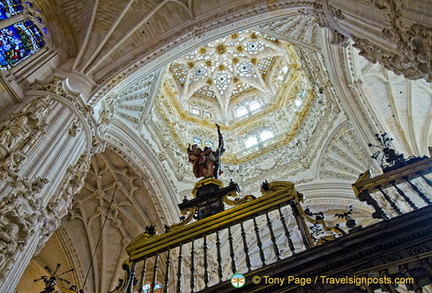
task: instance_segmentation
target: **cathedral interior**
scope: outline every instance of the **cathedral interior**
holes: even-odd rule
[[[218,126],[223,136],[225,152],[221,155],[219,180],[224,187],[239,186],[232,203],[241,211],[240,198],[259,199],[274,182],[291,182],[301,196],[301,207],[310,215],[325,214],[326,225],[340,228],[348,234],[347,215],[356,220],[357,232],[387,220],[372,216],[377,206],[360,199],[353,186],[366,171],[373,177],[383,175],[383,159],[379,156],[380,138],[405,159],[430,156],[432,144],[432,2],[428,0],[307,0],[299,1],[277,0],[30,0],[0,0],[0,7],[0,228],[0,293],[76,292],[73,285],[87,293],[121,292],[115,289],[124,277],[123,263],[131,256],[126,249],[140,235],[154,228],[153,235],[176,234],[166,228],[184,220],[185,215],[178,205],[192,199],[200,179],[189,160],[187,148],[194,144],[201,149],[218,147]],[[285,215],[282,225],[274,220],[278,211],[241,225],[222,233],[222,256],[207,259],[207,246],[219,250],[219,234],[183,246],[183,257],[178,249],[159,258],[159,274],[141,281],[141,288],[123,292],[198,292],[228,279],[235,273],[230,261],[223,262],[218,279],[217,264],[235,254],[236,268],[239,272],[260,268],[260,256],[276,247],[275,261],[309,249],[299,230],[287,241],[273,235],[273,231],[293,226],[298,218],[289,210],[277,206]],[[205,247],[205,274],[198,269],[178,274],[180,280],[196,274],[196,282],[184,283],[181,291],[173,281],[177,268],[173,263],[182,257],[186,267],[201,266],[203,257],[194,247]],[[395,208],[398,215],[409,216],[409,206],[428,207],[415,201],[407,207],[397,204],[403,199],[393,194],[383,210]],[[395,289],[376,288],[369,292],[432,292],[426,283],[422,289],[401,286]],[[42,276],[57,276],[51,292]],[[257,233],[260,246],[244,249]],[[158,267],[158,260],[152,259],[147,266]]]

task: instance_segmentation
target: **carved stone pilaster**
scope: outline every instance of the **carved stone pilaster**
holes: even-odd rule
[[[82,126],[80,122],[77,118],[74,118],[70,127],[69,128],[68,132],[70,136],[75,137],[76,137],[79,132],[81,132],[82,128]]]
[[[85,151],[81,156],[75,165],[69,167],[66,172],[67,176],[64,181],[59,193],[50,200],[46,208],[44,215],[44,226],[42,232],[43,236],[40,238],[36,252],[38,254],[48,239],[57,229],[61,224],[61,218],[67,214],[68,210],[71,206],[73,196],[79,192],[83,186],[90,166],[91,155]]]
[[[116,108],[117,107],[119,103],[119,99],[118,95],[110,94],[103,102],[103,107],[102,111],[100,115],[100,122],[103,124],[108,125],[111,121],[114,115]]]
[[[55,77],[51,82],[43,84],[35,84],[27,94],[37,94],[39,95],[44,94],[48,95],[52,94],[52,98],[56,100],[64,105],[74,112],[78,111],[77,117],[72,121],[68,131],[70,136],[76,136],[83,128],[90,132],[91,137],[88,141],[88,148],[91,153],[96,153],[101,152],[105,149],[106,141],[105,135],[106,121],[99,123],[96,121],[93,115],[93,108],[85,102],[80,93],[78,93],[69,87],[68,78],[62,77]]]

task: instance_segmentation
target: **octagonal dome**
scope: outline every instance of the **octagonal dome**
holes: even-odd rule
[[[247,30],[231,34],[197,48],[171,63],[167,68],[162,89],[156,102],[156,108],[169,128],[174,137],[181,146],[193,143],[203,146],[215,146],[215,123],[219,124],[230,146],[225,156],[226,160],[235,163],[247,160],[271,149],[272,145],[289,142],[315,97],[306,75],[301,68],[294,46],[288,43],[263,33]]]

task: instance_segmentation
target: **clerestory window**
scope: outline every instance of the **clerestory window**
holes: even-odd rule
[[[259,101],[250,101],[248,102],[243,104],[235,110],[235,114],[236,118],[240,118],[245,117],[258,111],[263,107]]]
[[[254,133],[247,136],[244,142],[246,148],[250,148],[256,146],[265,142],[273,138],[274,136],[273,132],[269,129],[262,129],[260,130],[254,132]]]

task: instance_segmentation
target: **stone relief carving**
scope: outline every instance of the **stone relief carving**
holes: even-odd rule
[[[414,24],[407,28],[397,29],[396,27],[384,29],[383,32],[384,37],[396,44],[398,48],[398,52],[392,55],[390,60],[388,59],[381,58],[380,62],[386,67],[394,71],[398,74],[403,74],[406,78],[413,79],[423,78],[430,83],[432,80],[432,67],[431,63],[432,59],[432,53],[430,49],[432,45],[432,29],[418,24]]]
[[[46,131],[46,118],[49,112],[50,99],[47,97],[39,97],[28,104],[19,112],[13,114],[6,120],[0,123],[0,160],[4,160],[9,156],[12,151],[23,149],[24,145],[33,143],[42,134]]]
[[[35,181],[31,182],[25,179],[16,179],[14,193],[10,193],[0,200],[0,281],[3,280],[4,276],[15,262],[15,255],[26,245],[27,241],[35,232],[34,228],[42,222],[44,211],[39,194],[44,185],[48,183],[48,179],[38,177]]]
[[[17,190],[26,197],[30,197],[26,193],[38,194],[43,187],[49,181],[45,178],[37,178],[32,182],[20,175],[20,167],[26,156],[26,152],[47,129],[46,119],[48,115],[51,102],[48,97],[39,97],[29,103],[20,111],[11,115],[7,120],[3,121],[0,125],[0,187],[5,193],[8,188],[13,188]]]
[[[355,43],[353,46],[360,50],[360,54],[373,63],[378,62],[388,69],[409,79],[414,80],[424,78],[427,82],[432,82],[432,64],[431,66],[432,54],[430,48],[432,45],[432,29],[419,24],[406,24],[401,18],[400,3],[393,1],[372,0],[368,2],[381,10],[387,11],[388,19],[390,26],[386,27],[382,30],[382,37],[390,42],[393,46],[378,47],[369,40],[360,38],[354,38]],[[390,48],[395,46],[397,47],[393,52]]]
[[[143,117],[147,112],[150,95],[151,97],[152,88],[158,75],[153,73],[141,79],[131,86],[121,91],[116,95],[108,95],[106,99],[102,102],[104,106],[101,115],[101,119],[105,119],[106,121],[110,121],[118,116],[133,124],[136,128]],[[101,120],[103,124],[104,120]]]
[[[4,161],[0,163],[0,181],[6,181],[9,177],[15,179],[16,179],[20,176],[18,174],[21,162],[25,159],[24,155],[18,152],[11,152],[9,156],[4,159]]]
[[[36,254],[41,250],[45,243],[49,238],[58,228],[61,224],[60,219],[67,214],[69,208],[71,207],[73,196],[79,192],[84,185],[90,165],[90,161],[91,155],[85,152],[80,157],[75,165],[69,167],[66,172],[67,176],[58,194],[49,201],[44,216],[44,225],[42,229],[42,233],[43,237],[40,238],[36,252]]]
[[[80,157],[75,165],[69,167],[67,171],[67,177],[63,184],[57,197],[53,198],[49,203],[47,208],[50,215],[54,215],[60,218],[66,214],[68,209],[71,205],[73,196],[79,192],[85,183],[85,179],[90,168],[90,162],[91,156],[87,153],[83,153]]]
[[[79,132],[81,132],[82,128],[82,126],[79,120],[75,117],[72,122],[70,127],[69,128],[68,132],[70,136],[75,137],[76,137]]]
[[[372,160],[368,160],[369,157],[367,152],[359,143],[354,132],[354,128],[349,124],[347,123],[332,137],[330,142],[322,157],[320,168],[320,179],[326,178],[345,179],[353,182],[357,179],[359,174],[370,168],[372,164]]]
[[[102,124],[107,125],[110,123],[114,116],[114,114],[119,103],[119,100],[118,95],[111,94],[104,100],[101,113],[100,114],[100,121]]]

